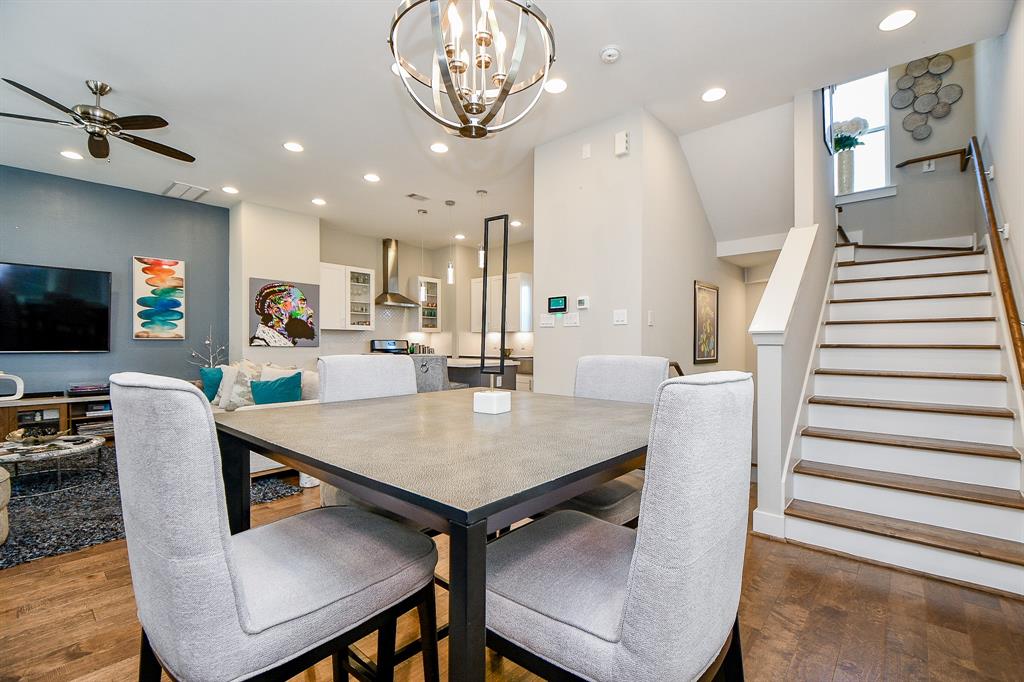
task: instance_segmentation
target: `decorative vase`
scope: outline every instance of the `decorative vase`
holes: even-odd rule
[[[838,153],[837,167],[838,181],[838,195],[844,195],[853,192],[854,180],[854,157],[853,150],[843,150]]]

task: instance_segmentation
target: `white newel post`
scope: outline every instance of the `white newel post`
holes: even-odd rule
[[[757,478],[757,506],[753,514],[753,531],[777,537],[785,537],[784,516],[785,499],[784,488],[784,462],[785,456],[782,405],[783,353],[784,333],[752,333],[752,339],[757,348],[757,451],[758,455]]]

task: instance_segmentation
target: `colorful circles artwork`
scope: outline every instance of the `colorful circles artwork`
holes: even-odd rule
[[[145,257],[135,257],[133,263],[134,320],[133,339],[185,339],[185,287],[184,262],[179,260]]]

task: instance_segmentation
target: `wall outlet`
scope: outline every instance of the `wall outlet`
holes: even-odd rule
[[[628,320],[627,309],[615,309],[613,312],[613,325],[628,325]]]
[[[582,145],[581,152],[581,159],[585,160],[591,158],[591,143],[586,143]]]
[[[935,172],[935,159],[930,159],[922,162],[922,173]]]

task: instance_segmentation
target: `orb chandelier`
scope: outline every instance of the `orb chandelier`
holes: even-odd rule
[[[543,12],[530,0],[402,0],[393,16],[388,41],[404,86],[419,108],[433,120],[452,133],[468,138],[482,138],[506,129],[523,119],[536,104],[542,94],[555,53],[553,29]],[[506,115],[507,104],[522,92],[525,107]],[[429,90],[430,98],[426,102],[417,91]],[[534,94],[524,92],[536,85]]]

